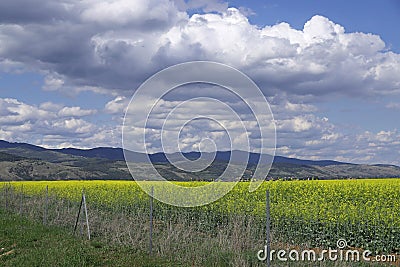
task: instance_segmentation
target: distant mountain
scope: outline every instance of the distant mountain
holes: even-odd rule
[[[0,148],[24,148],[36,151],[42,151],[46,150],[46,149],[42,147],[29,144],[25,143],[13,143],[2,140],[0,140]]]
[[[76,155],[64,154],[52,149],[48,149],[24,143],[11,143],[4,141],[0,141],[0,180],[49,180],[72,179],[132,179],[124,161],[118,161],[101,158],[87,157]]]
[[[88,150],[72,148],[56,149],[51,149],[53,151],[71,155],[94,158],[104,158],[112,160],[125,160],[123,150],[122,148],[99,147],[99,148],[88,149]],[[299,165],[306,165],[327,166],[334,165],[351,164],[330,160],[305,160],[280,156],[274,156],[274,163],[287,163]],[[148,156],[153,163],[169,163],[167,156],[163,153],[159,152],[160,153],[149,154]],[[215,159],[218,161],[229,162],[231,155],[231,151],[217,151]],[[193,160],[197,159],[201,156],[201,152],[186,152],[181,154],[188,159]],[[254,153],[250,153],[248,163],[251,164],[257,164],[261,154]],[[128,151],[125,152],[136,155],[129,158],[141,159],[146,163],[146,154]],[[243,155],[239,156],[241,159],[245,160],[248,154],[247,152],[239,151],[234,151],[237,153],[243,153]],[[213,153],[203,153],[211,155]],[[169,154],[173,157],[175,154]]]
[[[0,140],[0,180],[48,180],[71,179],[132,179],[125,162],[124,153],[122,148],[101,147],[90,149],[65,148],[61,149],[49,149],[25,143],[12,143]],[[288,179],[301,179],[310,178],[327,179],[381,177],[400,177],[400,167],[386,164],[364,165],[347,163],[328,160],[307,160],[275,156],[268,178],[275,179],[279,178]],[[214,153],[204,153],[194,152],[182,153],[185,158],[196,161],[200,156],[213,160],[211,165],[204,171],[196,173],[185,172],[170,164],[168,159],[178,159],[182,156],[178,153],[167,154],[163,153],[147,154],[129,151],[124,151],[129,161],[133,161],[140,165],[146,163],[148,156],[159,172],[169,180],[202,180],[211,181],[220,175],[224,170],[232,157],[236,163],[247,163],[247,169],[241,179],[249,179],[261,156],[260,154],[240,151],[217,151],[214,158]],[[267,158],[272,156],[262,155]]]
[[[124,160],[124,156],[123,151],[121,148],[101,147],[97,147],[99,148],[87,149],[66,148],[60,149],[51,149],[51,151],[57,152],[65,154],[84,157],[93,158],[103,158],[111,160]]]

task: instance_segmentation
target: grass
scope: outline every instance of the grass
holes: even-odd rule
[[[173,263],[159,257],[151,257],[145,252],[137,251],[128,247],[112,245],[105,243],[100,240],[87,241],[72,235],[64,229],[57,227],[47,227],[40,224],[13,214],[0,210],[0,266],[11,266],[15,267],[22,266],[50,266],[48,267],[63,266],[67,267],[76,266],[175,266],[179,266],[179,263]]]
[[[22,266],[49,266],[53,267],[64,266],[68,267],[81,266],[139,266],[143,267],[160,266],[244,266],[239,262],[232,264],[226,264],[226,262],[214,259],[204,260],[201,265],[184,261],[180,262],[177,260],[179,256],[172,260],[155,253],[156,255],[151,257],[145,252],[136,250],[132,247],[108,244],[99,238],[91,241],[85,240],[71,234],[71,232],[59,227],[51,226],[44,226],[41,224],[4,211],[0,209],[0,266],[8,267],[9,266],[17,267]],[[306,263],[304,262],[293,262],[289,265],[298,267],[305,266],[343,267],[356,266],[379,266],[363,263],[354,263],[350,265],[345,263],[323,262]],[[223,255],[220,250],[219,258],[230,258],[234,255],[228,253]],[[284,262],[278,262],[274,261],[273,266],[289,266]],[[266,264],[260,262],[254,266],[263,266]]]

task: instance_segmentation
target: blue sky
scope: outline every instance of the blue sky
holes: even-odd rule
[[[48,147],[71,147],[121,146],[121,125],[125,109],[136,88],[154,73],[168,66],[192,60],[209,60],[228,64],[242,71],[255,81],[269,101],[277,123],[277,155],[314,159],[332,159],[360,163],[386,163],[400,165],[400,127],[397,114],[400,110],[400,36],[396,28],[400,23],[400,3],[395,0],[371,1],[246,1],[160,0],[156,1],[110,0],[106,1],[48,0],[7,0],[0,2],[0,139],[16,142],[27,142]],[[182,140],[186,150],[195,150],[199,134],[194,129],[189,138]],[[189,88],[181,93],[189,98],[195,95]],[[164,103],[174,105],[173,98]],[[160,150],[155,143],[152,148],[156,151]],[[202,129],[210,132],[216,129]]]

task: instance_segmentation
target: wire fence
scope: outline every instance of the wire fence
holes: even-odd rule
[[[257,266],[259,263],[254,252],[265,244],[265,228],[258,226],[263,222],[250,216],[233,216],[223,215],[217,216],[211,212],[205,213],[192,209],[168,207],[154,199],[150,198],[152,202],[152,210],[149,204],[128,203],[125,205],[111,206],[106,202],[90,202],[95,197],[85,192],[85,201],[87,205],[87,218],[82,210],[81,202],[58,197],[52,193],[51,189],[44,187],[41,195],[26,195],[22,188],[5,185],[0,192],[0,204],[6,211],[15,213],[50,226],[58,226],[86,239],[89,226],[91,239],[129,247],[179,261],[190,262],[197,266],[209,265],[214,266]]]
[[[256,253],[265,246],[266,239],[270,249],[297,247],[312,248],[335,248],[337,240],[345,239],[350,247],[368,249],[377,254],[383,252],[400,253],[400,227],[395,219],[399,214],[397,210],[390,214],[381,214],[386,219],[384,224],[377,215],[373,221],[368,218],[357,218],[357,220],[327,222],[316,218],[311,219],[293,215],[285,217],[282,210],[277,217],[278,201],[285,200],[273,197],[269,200],[269,190],[265,199],[265,215],[259,216],[244,213],[236,214],[226,214],[204,209],[171,207],[149,197],[149,201],[140,203],[134,201],[116,206],[99,200],[92,192],[84,192],[81,202],[59,197],[46,186],[39,195],[26,194],[23,186],[17,187],[10,184],[4,184],[0,189],[0,204],[4,210],[15,213],[50,226],[62,227],[81,236],[130,247],[176,260],[192,263],[196,266],[256,266],[261,265]],[[391,224],[387,217],[394,218]],[[84,204],[86,212],[82,210]]]

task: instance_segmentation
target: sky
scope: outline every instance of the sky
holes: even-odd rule
[[[297,1],[281,0],[277,1],[133,0],[12,0],[0,1],[0,139],[15,142],[26,142],[50,148],[70,147],[87,148],[103,146],[121,147],[121,127],[126,108],[133,94],[144,81],[157,72],[175,64],[196,60],[214,61],[232,66],[250,77],[259,87],[270,104],[277,130],[276,155],[310,159],[329,159],[357,163],[380,163],[400,165],[400,126],[398,116],[400,109],[400,36],[396,26],[400,24],[400,3],[395,0],[369,1],[327,1],[321,0]],[[210,86],[181,87],[176,94],[166,97],[158,107],[158,114],[168,114],[183,99],[205,96],[213,96],[236,107],[245,118],[249,111],[242,107],[239,100]],[[220,125],[196,121],[182,132],[181,147],[187,151],[198,149],[199,142],[205,138],[220,140],[224,151],[224,136]],[[209,115],[218,108],[196,99],[190,108],[181,110],[189,117],[207,109]],[[149,135],[148,149],[152,152],[160,151],[160,125],[155,123]],[[251,129],[250,139],[255,142],[259,136]],[[239,126],[232,124],[233,132]],[[224,118],[222,113],[215,118]]]

